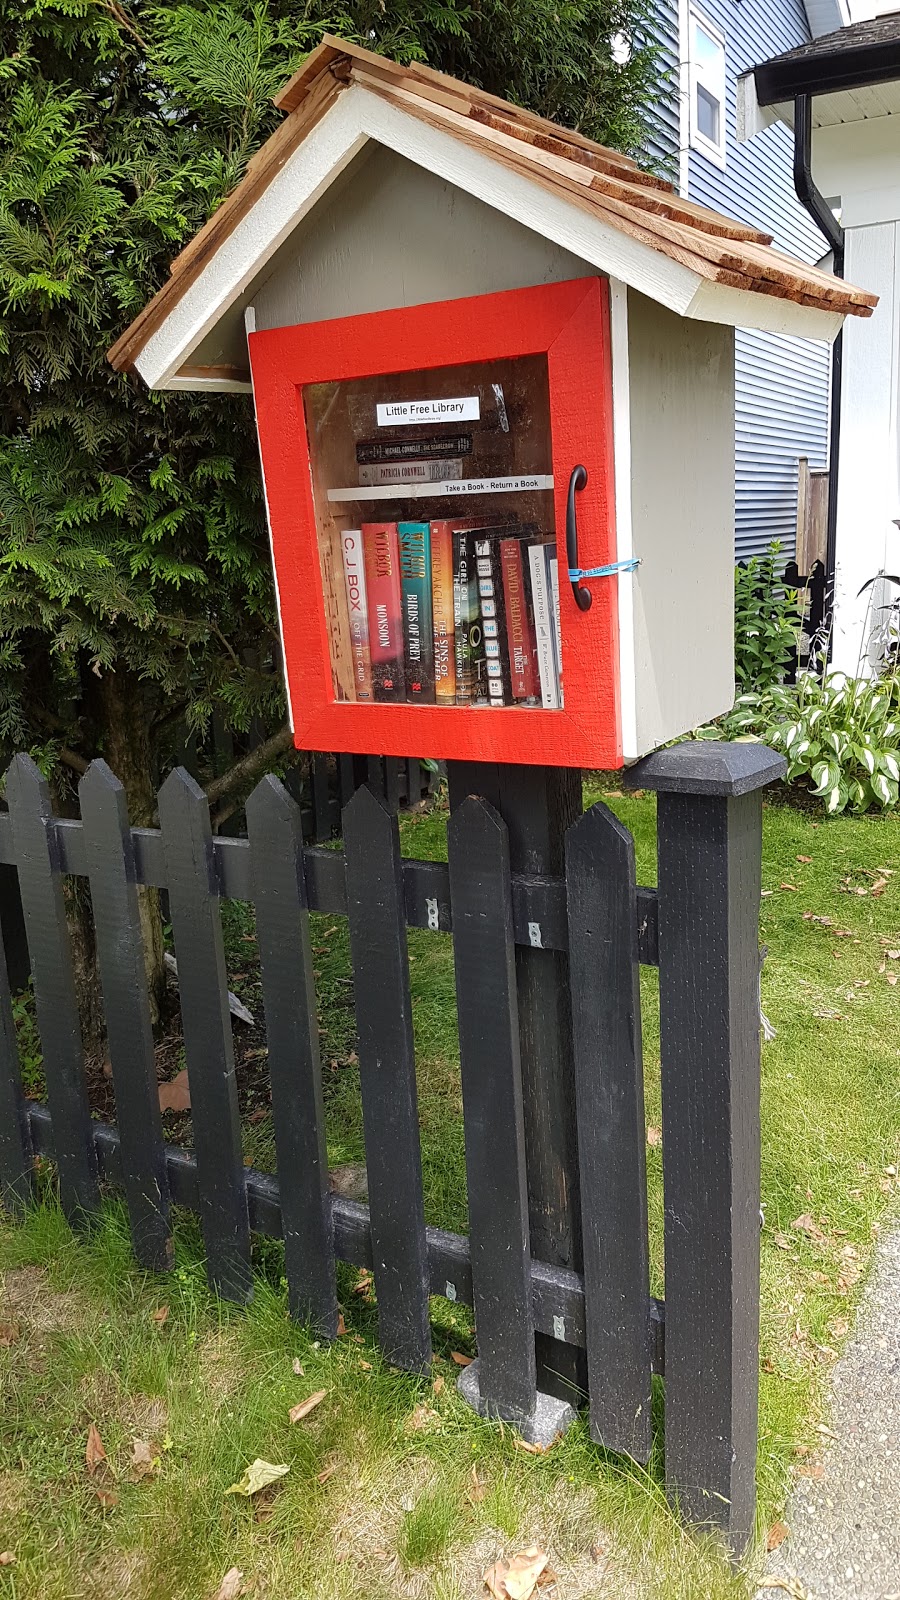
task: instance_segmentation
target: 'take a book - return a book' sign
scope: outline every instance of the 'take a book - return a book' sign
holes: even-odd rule
[[[376,404],[377,425],[381,427],[480,420],[480,401],[478,396],[441,399],[391,401]]]

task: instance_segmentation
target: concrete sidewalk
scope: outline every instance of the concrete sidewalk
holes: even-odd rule
[[[822,1479],[798,1478],[784,1518],[791,1531],[783,1545],[766,1562],[766,1575],[784,1580],[784,1586],[760,1588],[756,1600],[775,1600],[779,1594],[806,1600],[900,1600],[900,1222],[896,1218],[877,1246],[875,1266],[861,1307],[854,1335],[833,1371],[830,1426],[836,1436],[822,1456],[824,1471]]]

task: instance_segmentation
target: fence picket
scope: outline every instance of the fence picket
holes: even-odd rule
[[[29,1117],[23,1094],[16,1034],[12,1011],[9,981],[2,929],[0,924],[0,1200],[6,1210],[14,1214],[21,1212],[31,1194],[32,1182],[32,1146]]]
[[[159,792],[159,808],[166,862],[170,911],[178,969],[184,1043],[191,1092],[193,1133],[200,1192],[200,1208],[210,1285],[225,1298],[244,1302],[252,1295],[248,1218],[224,951],[209,812],[205,795],[184,768],[175,768]]]
[[[490,1414],[521,1423],[533,1413],[536,1400],[536,1364],[531,1282],[525,1148],[508,836],[504,822],[486,801],[470,796],[452,813],[448,827],[449,864],[464,1114],[471,1264],[474,1294],[481,1402]]]
[[[567,830],[566,861],[571,997],[582,1222],[591,1437],[606,1447],[646,1462],[651,1449],[651,1358],[648,1315],[649,1281],[641,1024],[633,836],[604,805],[597,804]]]
[[[246,802],[259,954],[262,972],[273,1116],[290,1310],[297,1319],[310,1319],[326,1337],[336,1337],[338,1322],[335,1270],[315,992],[303,860],[303,847],[300,810],[276,777],[270,775],[262,780]]]
[[[389,1360],[413,1371],[427,1371],[431,1357],[428,1293],[429,1277],[424,1215],[405,913],[398,825],[385,802],[366,785],[358,790],[343,812],[349,932],[354,976],[369,1202],[380,1338]]]
[[[330,803],[328,759],[325,754],[317,753],[311,757],[311,783],[314,818],[314,837],[316,842],[328,841],[332,835],[332,823]]]
[[[61,1203],[66,1214],[74,1222],[96,1207],[99,1198],[96,1160],[86,1084],[74,965],[66,920],[63,883],[54,855],[56,846],[48,784],[29,755],[17,754],[10,765],[6,787],[32,971],[37,1022],[41,1041],[48,1105],[51,1112]]]
[[[154,1047],[132,839],[124,788],[103,760],[94,760],[78,784],[109,1054],[121,1142],[123,1176],[135,1255],[140,1264],[152,1270],[165,1270],[172,1265],[168,1180],[159,1106]]]

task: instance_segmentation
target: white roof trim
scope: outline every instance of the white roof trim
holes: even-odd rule
[[[832,343],[840,331],[844,321],[843,313],[829,312],[776,297],[733,288],[703,279],[693,299],[683,315],[700,320],[819,340]]]
[[[136,368],[150,388],[232,388],[233,381],[178,379],[178,374],[201,342],[260,275],[273,255],[370,138],[458,187],[680,315],[823,338],[831,338],[842,320],[812,308],[717,286],[685,266],[604,223],[576,205],[442,130],[433,128],[359,85],[350,85],[312,129],[183,293],[137,357]]]

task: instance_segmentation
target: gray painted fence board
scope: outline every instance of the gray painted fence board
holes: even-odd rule
[[[651,1370],[646,1311],[649,1294],[647,1206],[639,973],[636,938],[629,940],[627,930],[636,928],[633,838],[606,806],[597,804],[569,829],[565,844],[570,937],[571,999],[581,1194],[591,1431],[594,1440],[646,1463],[651,1450]]]
[[[200,1209],[210,1285],[225,1298],[244,1302],[252,1295],[249,1229],[225,962],[208,805],[202,790],[183,768],[174,769],[158,795],[165,851],[170,912],[177,960],[184,1043],[191,1092],[193,1132],[200,1192]]]
[[[481,1399],[492,1414],[521,1423],[533,1412],[536,1400],[536,1357],[530,1286],[530,1255],[524,1119],[511,902],[508,831],[500,816],[485,800],[469,796],[452,813],[448,827],[449,864],[454,915],[453,938],[464,1115],[470,1242]]]
[[[247,800],[246,811],[252,857],[257,939],[262,973],[274,1128],[290,1310],[297,1319],[310,1320],[328,1338],[337,1336],[338,1314],[315,987],[304,876],[300,810],[279,780],[269,774]]]
[[[0,927],[0,1199],[6,1210],[14,1214],[21,1213],[32,1192],[32,1147],[29,1117],[22,1090],[20,1063],[12,1008],[6,958]]]
[[[134,866],[134,856],[124,788],[103,760],[94,760],[80,782],[79,793],[109,1054],[121,1142],[124,1185],[136,1258],[146,1268],[163,1271],[172,1265],[173,1256],[169,1220],[169,1198],[144,950]]]
[[[427,1371],[431,1358],[428,1294],[428,1265],[424,1218],[409,972],[398,824],[387,803],[365,786],[359,789],[342,812],[347,870],[347,909],[354,978],[365,1145],[380,1340],[390,1361],[414,1371]]]
[[[54,857],[55,840],[49,786],[29,756],[19,753],[9,767],[6,789],[31,963],[38,1028],[40,1034],[48,1100],[57,1137],[57,1161],[61,1205],[72,1221],[95,1209],[99,1198],[96,1161],[85,1075],[74,966],[66,919],[62,877]]]

